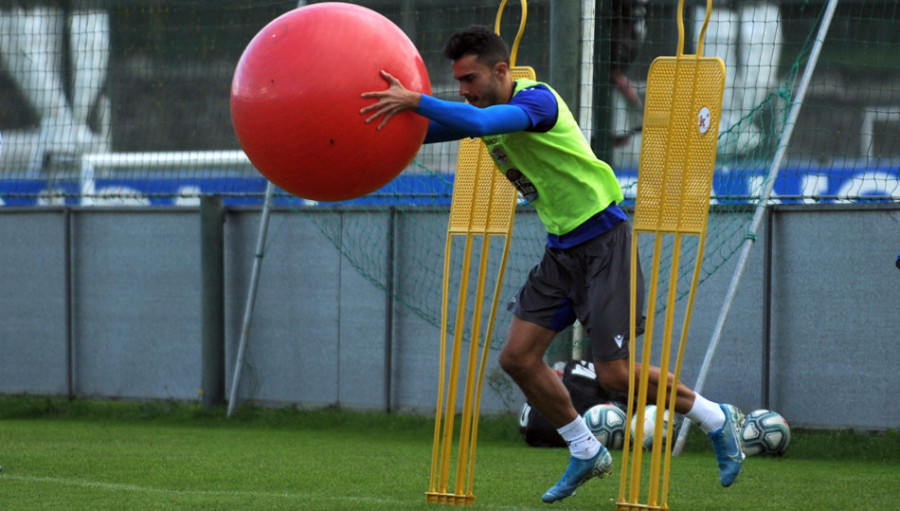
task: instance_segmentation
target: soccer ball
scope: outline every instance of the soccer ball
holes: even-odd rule
[[[654,442],[654,431],[657,412],[657,406],[652,404],[646,406],[644,417],[643,426],[640,430],[642,433],[642,447],[646,450],[651,450]],[[662,440],[664,448],[666,444],[666,437],[669,419],[669,411],[665,409],[663,423],[663,435]],[[638,434],[637,421],[637,414],[635,413],[631,420],[631,436],[633,442]],[[677,420],[673,425],[673,435],[677,435],[680,424]]]
[[[779,414],[773,410],[759,409],[748,414],[745,418],[741,434],[742,449],[747,456],[760,455],[780,456],[786,452],[789,446],[791,437],[790,428],[786,420]]]
[[[609,449],[622,449],[624,442],[626,415],[619,407],[608,403],[602,403],[589,408],[583,416],[588,427],[602,444]]]

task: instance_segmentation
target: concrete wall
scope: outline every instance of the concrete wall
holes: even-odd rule
[[[225,254],[226,397],[230,390],[254,261],[261,256],[261,272],[238,397],[263,404],[410,410],[433,414],[436,397],[440,332],[434,323],[384,291],[391,285],[401,296],[423,272],[440,275],[441,257],[428,269],[419,260],[423,254],[443,253],[443,233],[427,240],[413,234],[418,226],[446,225],[446,211],[431,209],[392,217],[388,211],[274,210],[268,242],[260,255],[255,252],[261,212],[233,207],[225,212]],[[110,398],[199,400],[202,376],[202,320],[200,216],[196,208],[0,208],[0,393]],[[880,429],[900,427],[900,408],[892,406],[892,390],[900,387],[900,352],[893,346],[900,338],[900,274],[893,263],[900,245],[900,205],[774,207],[770,239],[758,233],[702,392],[711,399],[732,402],[746,411],[761,407],[776,409],[798,426]],[[701,283],[693,310],[682,379],[694,385],[739,257],[733,256]],[[489,353],[483,412],[518,410],[523,397],[496,368],[497,340]],[[532,212],[522,211],[517,218],[510,267],[528,267],[541,240],[539,222]],[[381,275],[394,275],[388,283],[361,273],[340,251],[359,232],[370,233],[366,255]],[[510,319],[504,303],[521,282],[520,272],[506,277],[494,334],[501,339]],[[743,226],[731,234],[740,242],[747,228]],[[771,255],[771,280],[766,280],[766,259]],[[706,258],[721,257],[708,245]],[[676,316],[684,311],[684,300],[675,308]]]

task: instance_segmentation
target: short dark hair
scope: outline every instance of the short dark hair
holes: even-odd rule
[[[483,25],[472,25],[451,35],[443,50],[443,55],[447,58],[454,61],[466,55],[473,54],[477,55],[477,60],[483,64],[492,67],[500,62],[510,63],[510,55],[508,46],[501,37],[488,27]]]

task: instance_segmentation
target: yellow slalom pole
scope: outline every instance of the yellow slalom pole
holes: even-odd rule
[[[442,452],[441,434],[444,421],[443,407],[446,372],[446,348],[449,282],[451,237],[448,235],[446,239],[444,271],[443,272],[441,318],[438,388],[432,456],[430,483],[428,494],[446,493],[446,487],[442,486],[439,492],[437,485],[439,476],[443,471],[439,472],[438,468],[441,458],[438,451]]]
[[[520,0],[522,11],[519,28],[517,34],[511,47],[510,58],[510,66],[513,67],[516,65],[517,53],[520,42],[524,32],[524,28],[527,20],[527,0]],[[500,24],[507,0],[502,0],[495,20],[495,25],[494,29],[496,33],[500,34]]]
[[[442,370],[439,374],[439,402],[436,414],[435,443],[432,453],[432,481],[427,494],[427,502],[456,505],[471,505],[474,501],[473,485],[479,411],[485,370],[496,308],[502,283],[503,269],[507,260],[516,200],[516,191],[508,181],[498,173],[483,143],[478,140],[463,140],[461,146],[445,258],[445,283],[449,282],[451,271],[452,240],[463,236],[466,243],[462,259],[459,291],[449,366],[446,370],[446,358],[441,357]],[[506,236],[486,330],[483,325],[485,292],[493,236]],[[453,491],[449,491],[454,437],[454,420],[456,409],[459,374],[465,370],[462,413],[456,452]],[[466,358],[466,368],[462,367],[463,335],[466,330],[467,302],[470,298],[475,302],[471,329],[473,333]],[[468,295],[474,243],[483,239],[474,298]],[[445,284],[442,317],[445,324],[449,323],[448,303],[449,284]],[[441,350],[447,351],[447,328],[442,325]],[[480,355],[477,349],[483,345]]]
[[[480,403],[492,332],[509,250],[517,193],[507,179],[498,172],[482,141],[464,138],[460,143],[445,251],[441,328],[439,384],[430,482],[426,502],[453,505],[472,505],[474,501],[474,476]],[[472,316],[471,338],[466,360],[462,411],[457,444],[453,491],[449,490],[453,451],[457,393],[462,365],[463,334],[466,330],[467,304],[473,245],[477,239],[482,241]],[[462,262],[449,366],[446,357],[449,318],[449,302],[451,263],[453,240],[465,236],[465,246]],[[492,239],[502,236],[504,241],[486,328],[482,328],[485,291]],[[520,26],[511,54],[511,72],[514,78],[534,78],[534,70],[526,66],[515,66],[515,57],[525,24],[527,7],[526,2],[522,0],[523,11]],[[498,33],[505,0],[498,11],[496,26]]]
[[[630,362],[628,415],[637,417],[633,440],[629,421],[627,427],[622,473],[617,511],[668,509],[669,477],[675,413],[675,401],[689,326],[703,255],[725,75],[724,63],[719,59],[702,57],[703,43],[713,1],[707,0],[707,14],[699,37],[697,55],[684,55],[683,0],[678,5],[678,47],[675,57],[659,57],[651,64],[647,85],[642,145],[632,244],[631,338],[634,343],[637,319],[636,301],[638,236],[649,233],[655,237],[647,304],[648,308],[643,343],[639,382],[635,379],[636,354],[630,349]],[[663,446],[661,441],[655,441],[650,456],[649,483],[645,496],[641,490],[643,455],[640,442],[647,399],[648,382],[647,377],[654,337],[661,254],[664,237],[672,235],[673,239],[659,364],[661,377],[655,398],[657,413],[653,428],[654,441],[666,437],[669,445]],[[672,344],[680,267],[684,236],[698,236],[698,247],[683,325],[672,370]],[[662,431],[667,412],[671,420]],[[671,373],[671,382],[665,379]]]
[[[472,408],[474,412],[473,429],[471,440],[471,456],[468,471],[468,488],[472,489],[474,485],[474,468],[479,418],[479,414],[485,371],[487,363],[490,345],[490,339],[486,338],[483,345],[477,381],[475,385],[476,393]],[[503,236],[504,244],[488,320],[487,332],[492,332],[496,316],[496,312],[499,301],[511,239],[512,217],[505,227],[506,231]],[[503,177],[497,172],[491,172],[492,177],[491,190],[495,191],[501,188]],[[492,194],[492,200],[488,203],[491,210],[488,214],[489,218],[503,217],[504,211],[493,212],[497,202]],[[486,234],[483,251],[488,249],[492,239],[496,234]],[[487,268],[483,268],[481,275],[485,274]]]

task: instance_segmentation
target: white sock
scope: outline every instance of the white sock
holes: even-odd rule
[[[572,456],[582,459],[589,459],[597,454],[601,447],[600,443],[584,422],[583,417],[579,416],[572,422],[558,429],[559,433],[568,445]]]
[[[725,416],[719,405],[705,398],[698,393],[695,393],[695,399],[692,408],[686,415],[690,420],[698,424],[701,429],[708,434],[722,427],[725,422]]]

